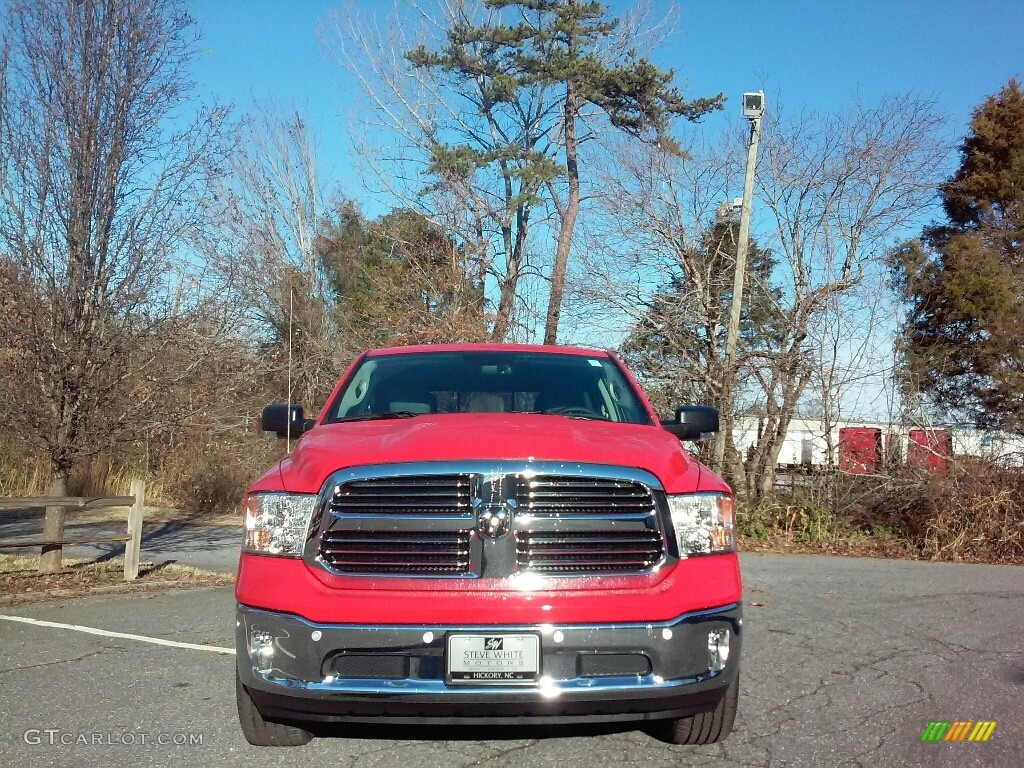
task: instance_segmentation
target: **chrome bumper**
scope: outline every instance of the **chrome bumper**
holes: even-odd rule
[[[375,722],[408,719],[423,723],[498,722],[598,722],[683,716],[711,708],[738,672],[742,629],[742,608],[736,604],[684,615],[670,621],[645,624],[503,626],[360,626],[312,623],[297,617],[238,605],[236,626],[237,666],[240,679],[265,717],[284,720]],[[493,632],[538,632],[541,636],[541,680],[537,685],[520,686],[448,684],[444,678],[446,633],[466,630]],[[402,675],[387,678],[335,676],[335,660],[341,651],[402,657]],[[582,673],[581,656],[590,654],[642,654],[650,661],[647,674],[588,676]],[[708,633],[723,628],[730,630],[729,660],[720,672],[709,669]]]

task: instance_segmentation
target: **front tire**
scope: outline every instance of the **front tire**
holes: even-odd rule
[[[310,742],[314,736],[311,732],[299,727],[265,720],[254,704],[249,693],[242,683],[236,669],[236,702],[241,729],[248,743],[255,746],[270,746],[274,747],[291,746],[301,746]]]
[[[652,723],[648,732],[656,738],[665,742],[678,745],[700,745],[717,743],[724,740],[731,732],[735,719],[738,704],[739,674],[727,687],[724,694],[719,700],[714,710],[693,715],[689,717]]]

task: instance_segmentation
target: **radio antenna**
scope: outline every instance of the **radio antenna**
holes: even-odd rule
[[[292,415],[292,338],[293,316],[293,303],[294,287],[290,285],[289,296],[288,342],[287,386],[287,405],[286,428],[286,453],[290,453],[290,442]]]

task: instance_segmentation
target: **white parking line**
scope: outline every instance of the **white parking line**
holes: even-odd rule
[[[79,625],[61,623],[35,619],[27,617],[6,615],[0,615],[0,620],[4,620],[40,626],[64,629],[102,636],[126,639],[166,646],[205,651],[228,655],[235,655],[235,648],[230,648],[180,642],[134,634],[117,632]]]

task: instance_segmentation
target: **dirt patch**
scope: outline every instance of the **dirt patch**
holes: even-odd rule
[[[907,542],[894,538],[877,538],[865,537],[832,541],[801,541],[781,536],[758,538],[742,535],[738,535],[738,547],[740,551],[769,552],[792,554],[825,554],[858,557],[872,557],[896,559],[922,559],[920,553],[914,550]]]
[[[38,571],[39,555],[6,555],[0,554],[0,604],[8,604],[103,593],[133,592],[173,588],[228,586],[234,584],[234,575],[215,572],[171,563],[158,565],[141,563],[138,579],[131,582],[124,581],[123,562],[119,560],[102,561],[65,559],[62,572],[41,575]]]
[[[908,540],[887,536],[872,537],[867,536],[829,541],[802,541],[780,536],[757,538],[739,534],[737,543],[740,552],[768,552],[788,554],[819,554],[856,557],[993,564],[1024,565],[1020,558],[996,558],[963,554],[943,557],[929,556],[923,553]]]

